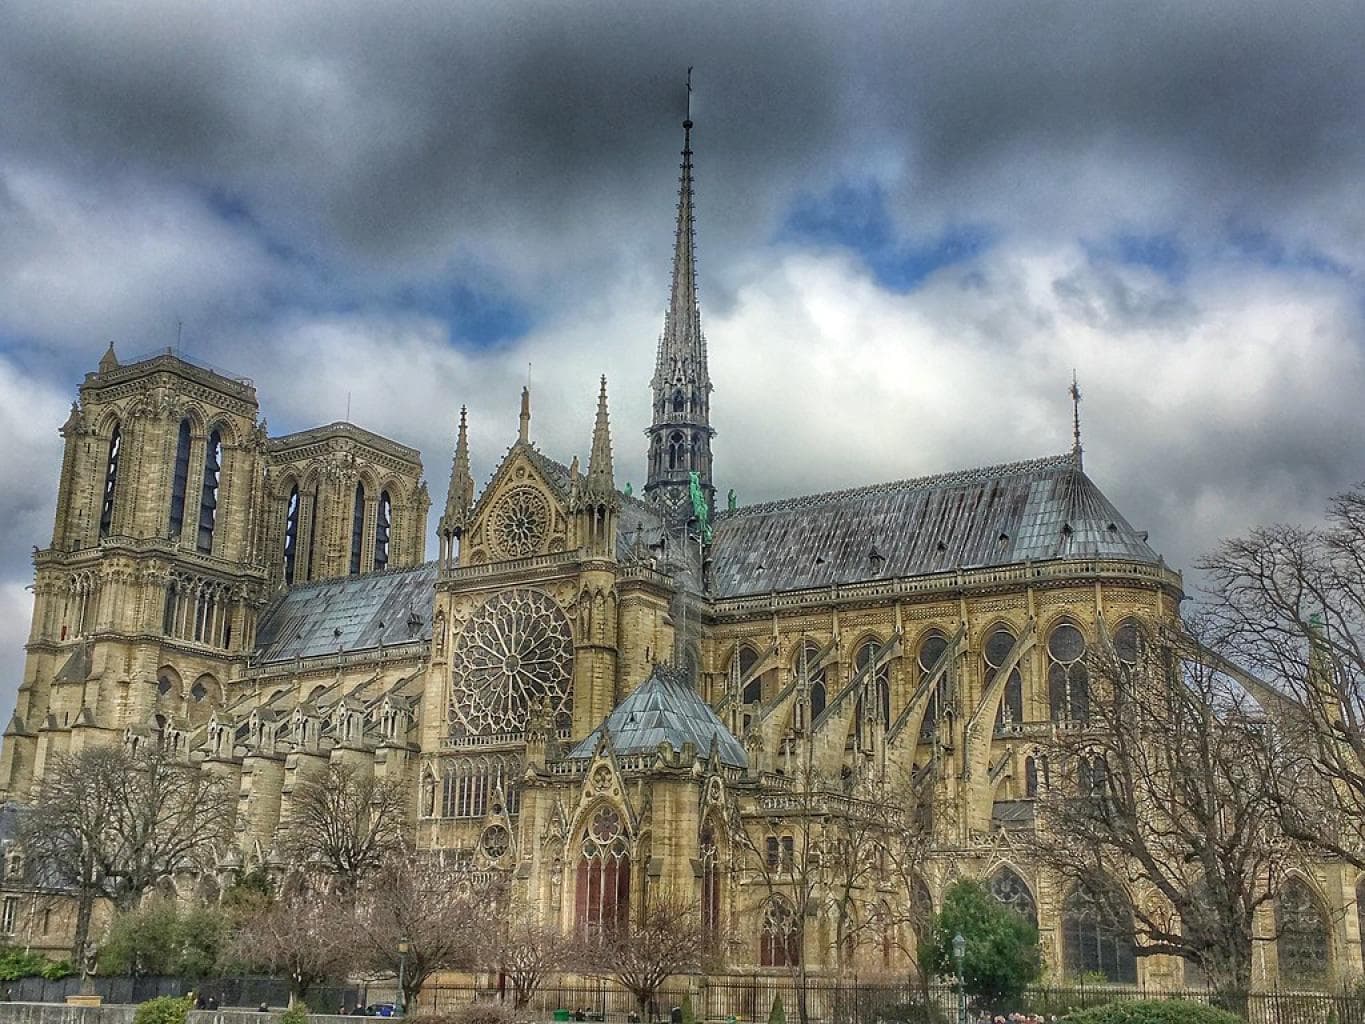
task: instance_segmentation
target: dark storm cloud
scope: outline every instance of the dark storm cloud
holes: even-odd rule
[[[435,269],[429,261],[469,247],[551,276],[571,246],[580,267],[631,249],[642,225],[657,234],[665,222],[656,191],[640,192],[676,147],[683,68],[696,63],[701,180],[710,224],[707,253],[711,265],[761,238],[800,189],[820,191],[840,176],[887,176],[907,216],[940,222],[969,196],[1006,223],[1076,209],[1076,182],[1089,180],[1091,201],[1140,214],[1199,212],[1275,224],[1285,203],[1309,206],[1355,182],[1364,80],[1358,4],[1115,4],[1076,1],[1041,3],[654,5],[614,4],[213,5],[12,5],[0,17],[0,133],[33,158],[181,176],[233,194],[270,231],[369,266]],[[1135,172],[1135,185],[1108,194],[1110,164]]]

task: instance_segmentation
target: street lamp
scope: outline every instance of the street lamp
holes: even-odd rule
[[[958,992],[958,1024],[966,1024],[967,1016],[964,971],[964,963],[967,941],[959,931],[952,940],[952,950],[957,970]]]
[[[399,959],[397,1008],[397,1016],[406,1016],[406,1008],[404,991],[405,975],[405,963],[410,947],[409,939],[405,935],[399,939],[398,947]]]

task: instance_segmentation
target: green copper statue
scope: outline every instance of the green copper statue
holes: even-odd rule
[[[727,507],[728,511],[735,511],[737,504],[737,496],[734,488],[730,488],[727,495]]]
[[[691,471],[690,476],[690,495],[694,513],[699,525],[699,530],[703,543],[709,544],[712,539],[712,532],[709,522],[709,510],[700,483],[698,471]]]

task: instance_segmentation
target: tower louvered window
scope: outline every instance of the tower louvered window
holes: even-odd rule
[[[363,544],[364,528],[365,500],[364,485],[358,483],[355,490],[353,524],[349,572],[352,576],[359,574],[361,570],[361,553]]]
[[[284,577],[286,585],[294,583],[297,555],[300,500],[298,487],[294,486],[291,490],[287,508],[284,541]]]
[[[389,557],[392,509],[389,491],[383,491],[380,496],[377,513],[374,552],[374,566],[376,570],[382,570],[386,568]]]
[[[198,532],[197,550],[201,553],[208,554],[212,553],[220,481],[222,448],[220,431],[214,430],[210,435],[206,446]]]
[[[110,438],[106,468],[106,474],[98,533],[101,538],[109,536],[112,524],[121,448],[121,430],[119,425],[115,425]]]
[[[173,475],[168,534],[171,539],[178,538],[183,530],[190,457],[191,431],[189,420],[181,420],[179,429]]]

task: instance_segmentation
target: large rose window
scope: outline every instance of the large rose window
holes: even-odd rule
[[[497,500],[490,514],[490,535],[495,549],[505,557],[522,557],[537,553],[545,542],[550,528],[550,510],[548,501],[540,491],[530,486],[521,486],[512,489]]]
[[[569,728],[572,714],[572,639],[568,620],[552,599],[541,592],[521,589],[499,594],[481,605],[461,630],[452,652],[452,696],[450,712],[453,735],[483,735],[524,732],[530,711],[543,697],[556,728]]]

